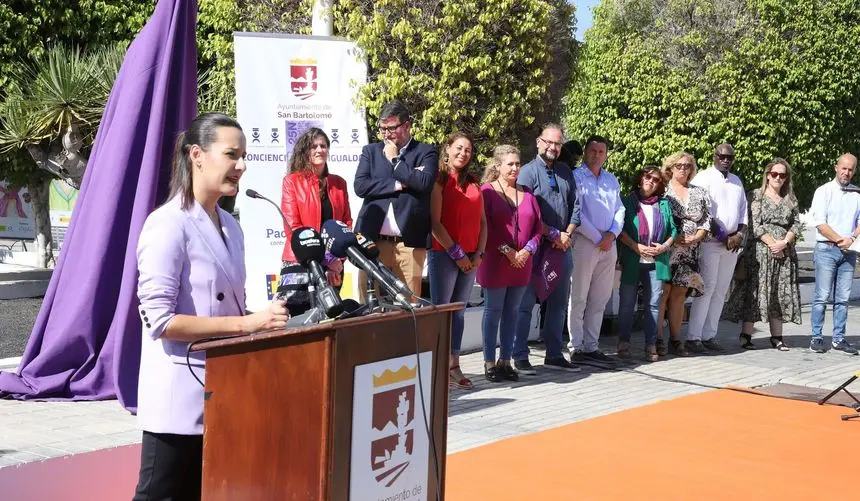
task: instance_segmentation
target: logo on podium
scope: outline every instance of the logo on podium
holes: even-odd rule
[[[311,59],[290,59],[290,68],[291,78],[290,87],[293,94],[300,99],[305,100],[315,95],[317,91],[317,60]]]
[[[417,500],[426,499],[430,449],[428,436],[423,421],[425,411],[429,420],[433,418],[430,407],[432,388],[432,352],[420,353],[424,399],[420,399],[418,361],[415,355],[400,357],[355,367],[353,411],[352,446],[350,477],[350,499],[387,499],[399,493],[407,492]]]

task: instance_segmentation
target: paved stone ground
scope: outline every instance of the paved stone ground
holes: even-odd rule
[[[759,333],[755,342],[761,349],[753,351],[740,351],[737,341],[738,325],[721,323],[719,339],[729,349],[725,354],[682,358],[669,358],[650,364],[641,359],[619,371],[612,372],[586,368],[579,374],[538,366],[539,374],[514,384],[493,384],[484,380],[480,352],[462,356],[461,363],[465,372],[473,377],[475,388],[470,391],[454,390],[451,396],[448,449],[451,454],[510,437],[535,432],[614,412],[728,385],[754,387],[783,383],[830,389],[835,388],[860,368],[860,358],[836,353],[817,355],[808,350],[808,307],[803,316],[805,326],[786,325],[785,340],[793,349],[785,353],[770,349],[766,333]],[[0,467],[71,454],[136,443],[140,436],[133,419],[116,401],[68,403],[0,401]],[[849,309],[849,337],[860,323],[860,302]],[[602,344],[607,353],[614,352],[615,337],[607,337]],[[533,350],[532,363],[542,363],[543,351]],[[643,351],[641,345],[634,345],[634,353]],[[633,335],[641,343],[642,335]],[[825,332],[830,330],[829,317]]]

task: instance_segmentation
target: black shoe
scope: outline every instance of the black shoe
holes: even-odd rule
[[[724,348],[714,339],[707,340],[703,340],[701,345],[709,351],[713,351],[720,352],[724,351]]]
[[[691,354],[699,354],[706,353],[707,349],[704,347],[702,342],[697,340],[690,340],[683,342],[687,352]]]
[[[537,372],[528,360],[514,360],[514,366],[517,372],[524,375],[536,375]]]
[[[819,337],[813,337],[810,342],[810,350],[816,353],[824,353],[827,351],[824,344],[823,338]]]
[[[497,383],[502,381],[502,376],[501,371],[499,367],[494,365],[495,366],[487,367],[485,366],[484,374],[486,379],[491,382]]]
[[[511,365],[503,364],[496,366],[498,372],[504,380],[517,382],[520,379],[518,374]]]
[[[840,352],[849,355],[858,355],[858,350],[849,343],[843,339],[837,343],[832,343],[831,346],[833,352]]]
[[[614,360],[610,357],[598,350],[590,352],[583,352],[583,357],[588,360],[605,364],[613,364]]]
[[[562,357],[557,358],[545,358],[544,363],[545,366],[557,367],[563,369],[565,369],[571,372],[579,372],[581,369],[577,367],[573,364]]]

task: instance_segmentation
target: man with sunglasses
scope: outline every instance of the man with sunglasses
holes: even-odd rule
[[[605,366],[614,364],[612,359],[599,350],[599,339],[605,310],[612,293],[617,255],[616,239],[624,227],[625,208],[620,197],[620,186],[616,177],[604,168],[609,148],[609,140],[595,134],[586,140],[582,165],[573,172],[578,196],[582,200],[581,221],[573,250],[575,266],[570,288],[570,301],[568,307],[568,324],[570,339],[568,346],[575,361],[594,363]]]
[[[393,271],[417,295],[421,294],[422,275],[430,236],[430,196],[438,171],[438,155],[434,147],[411,138],[411,114],[403,103],[395,100],[385,104],[380,111],[378,127],[382,142],[366,145],[363,149],[354,179],[354,191],[364,200],[355,224],[355,231],[375,241],[380,252],[379,260]],[[362,299],[366,293],[366,279],[362,273],[358,282]]]
[[[699,173],[691,180],[691,184],[701,187],[710,195],[711,236],[699,246],[699,271],[705,284],[703,294],[693,300],[691,309],[685,346],[690,353],[704,353],[708,351],[723,351],[722,347],[715,339],[719,321],[740,251],[743,247],[748,219],[747,198],[741,180],[731,172],[735,157],[733,145],[723,143],[716,147],[713,159],[713,166]]]
[[[570,167],[558,160],[564,140],[561,125],[551,123],[545,125],[536,141],[538,152],[536,158],[522,167],[517,179],[517,184],[530,192],[537,200],[540,209],[544,236],[542,247],[550,247],[561,253],[552,291],[546,297],[546,314],[541,333],[546,346],[544,365],[575,371],[579,370],[564,358],[562,336],[565,311],[568,299],[570,278],[573,266],[571,247],[571,236],[579,224],[579,201],[576,195],[576,188]],[[532,318],[532,314],[537,298],[533,287],[527,287],[523,297],[518,315],[512,356],[515,367],[521,374],[530,375],[537,373],[528,360],[529,350],[527,340]],[[543,263],[547,250],[537,253]]]
[[[833,301],[833,330],[831,346],[834,351],[857,356],[858,350],[845,340],[847,309],[856,263],[856,252],[849,249],[860,235],[860,197],[855,186],[849,183],[855,174],[857,159],[854,155],[846,153],[840,156],[835,167],[835,176],[833,180],[816,189],[811,206],[811,211],[816,230],[816,241],[813,257],[815,272],[815,288],[811,313],[812,335],[810,350],[818,354],[826,351],[822,333],[827,302]]]

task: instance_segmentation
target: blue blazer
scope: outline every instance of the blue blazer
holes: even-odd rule
[[[393,205],[395,218],[405,245],[414,248],[428,248],[431,228],[430,217],[430,196],[438,171],[438,154],[433,146],[418,142],[413,138],[401,155],[396,165],[392,165],[384,155],[382,142],[366,145],[363,149],[354,179],[354,189],[356,194],[364,200],[355,223],[355,230],[373,240],[378,239],[380,230],[389,208]],[[395,191],[395,181],[400,182],[403,187],[402,191]]]

